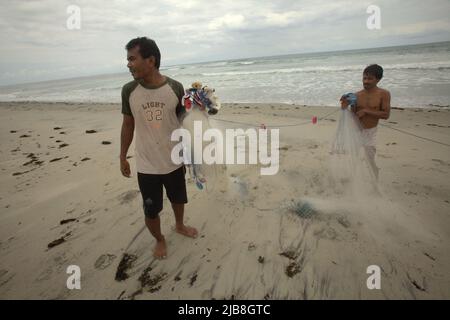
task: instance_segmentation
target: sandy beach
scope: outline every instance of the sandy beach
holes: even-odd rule
[[[0,299],[351,299],[450,299],[450,108],[408,109],[392,109],[390,118],[379,127],[376,160],[380,170],[379,187],[382,194],[371,199],[347,198],[329,183],[329,147],[340,114],[339,110],[322,119],[337,108],[272,104],[225,104],[215,118],[225,120],[280,128],[280,168],[275,176],[259,175],[259,165],[229,165],[221,185],[212,191],[199,190],[191,180],[187,183],[189,200],[185,214],[187,223],[198,228],[200,234],[197,239],[186,239],[172,229],[174,218],[166,195],[160,221],[168,244],[168,258],[161,261],[152,258],[154,240],[145,228],[142,201],[136,179],[133,143],[129,153],[133,176],[129,179],[122,177],[119,168],[120,131],[122,119],[119,104],[104,104],[0,102],[1,137],[0,162]],[[66,287],[67,269],[72,264],[81,268],[81,290],[70,290]],[[367,268],[370,264],[381,267],[381,290],[367,289]],[[304,218],[292,212],[290,204],[305,200],[313,205],[314,215]],[[221,129],[237,127],[231,122],[210,120]],[[313,115],[319,118],[317,125],[311,122]],[[444,143],[429,141],[403,132]]]

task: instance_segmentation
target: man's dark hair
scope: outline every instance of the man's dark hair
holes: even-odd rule
[[[376,79],[381,80],[383,76],[383,68],[380,66],[376,64],[373,64],[368,66],[364,69],[363,74],[371,75],[375,77]]]
[[[152,56],[155,58],[155,66],[158,70],[159,69],[161,56],[160,51],[154,40],[150,39],[146,37],[138,37],[134,39],[133,39],[128,42],[126,46],[126,50],[129,50],[137,46],[139,46],[139,52],[143,59],[144,58],[148,58]]]

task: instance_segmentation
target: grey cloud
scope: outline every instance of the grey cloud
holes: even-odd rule
[[[125,53],[124,46],[129,39],[138,36],[150,36],[157,41],[163,54],[163,65],[266,55],[297,53],[312,51],[327,51],[423,42],[449,40],[450,22],[448,15],[450,2],[445,0],[435,0],[429,3],[421,1],[379,0],[375,3],[381,7],[382,30],[370,31],[365,27],[367,17],[366,8],[373,1],[347,0],[338,1],[316,0],[293,0],[277,1],[257,0],[235,1],[226,0],[214,3],[206,0],[164,0],[90,1],[86,0],[70,1],[44,0],[40,1],[12,1],[3,3],[0,15],[1,40],[0,55],[0,84],[25,81],[35,81],[72,76],[125,71]],[[81,9],[81,30],[67,30],[66,25],[67,16],[66,7],[76,3]]]

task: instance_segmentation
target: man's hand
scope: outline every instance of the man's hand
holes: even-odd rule
[[[347,99],[342,96],[340,99],[341,104],[341,108],[343,109],[347,109],[349,105],[349,103]]]
[[[365,110],[359,110],[356,114],[359,118],[363,117],[365,114],[366,116],[366,114]]]
[[[125,159],[121,159],[120,162],[120,169],[123,176],[130,178],[131,173],[130,166],[129,162]]]
[[[134,127],[134,119],[132,115],[123,114],[123,120],[121,132],[121,144],[119,157],[120,161],[120,168],[122,175],[126,177],[130,177],[131,172],[129,163],[128,163],[126,155],[127,155],[128,149],[133,139]]]

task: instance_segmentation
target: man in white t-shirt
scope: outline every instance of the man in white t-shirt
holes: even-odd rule
[[[130,177],[130,167],[127,157],[128,149],[133,139],[134,132],[136,132],[135,151],[138,182],[142,197],[146,225],[156,240],[156,245],[154,249],[154,256],[159,259],[167,257],[167,249],[165,239],[161,232],[159,213],[163,207],[163,185],[170,201],[174,212],[176,221],[175,230],[179,233],[188,237],[196,238],[198,234],[196,229],[185,225],[183,221],[184,213],[184,206],[187,200],[185,177],[186,171],[184,165],[174,164],[171,159],[171,150],[178,142],[171,141],[172,131],[179,128],[185,111],[180,102],[184,92],[182,84],[166,76],[162,75],[159,71],[161,57],[159,49],[154,41],[145,37],[140,37],[131,40],[126,46],[127,53],[128,67],[134,79],[122,87],[122,108],[123,120],[121,134],[120,168],[124,177]]]

